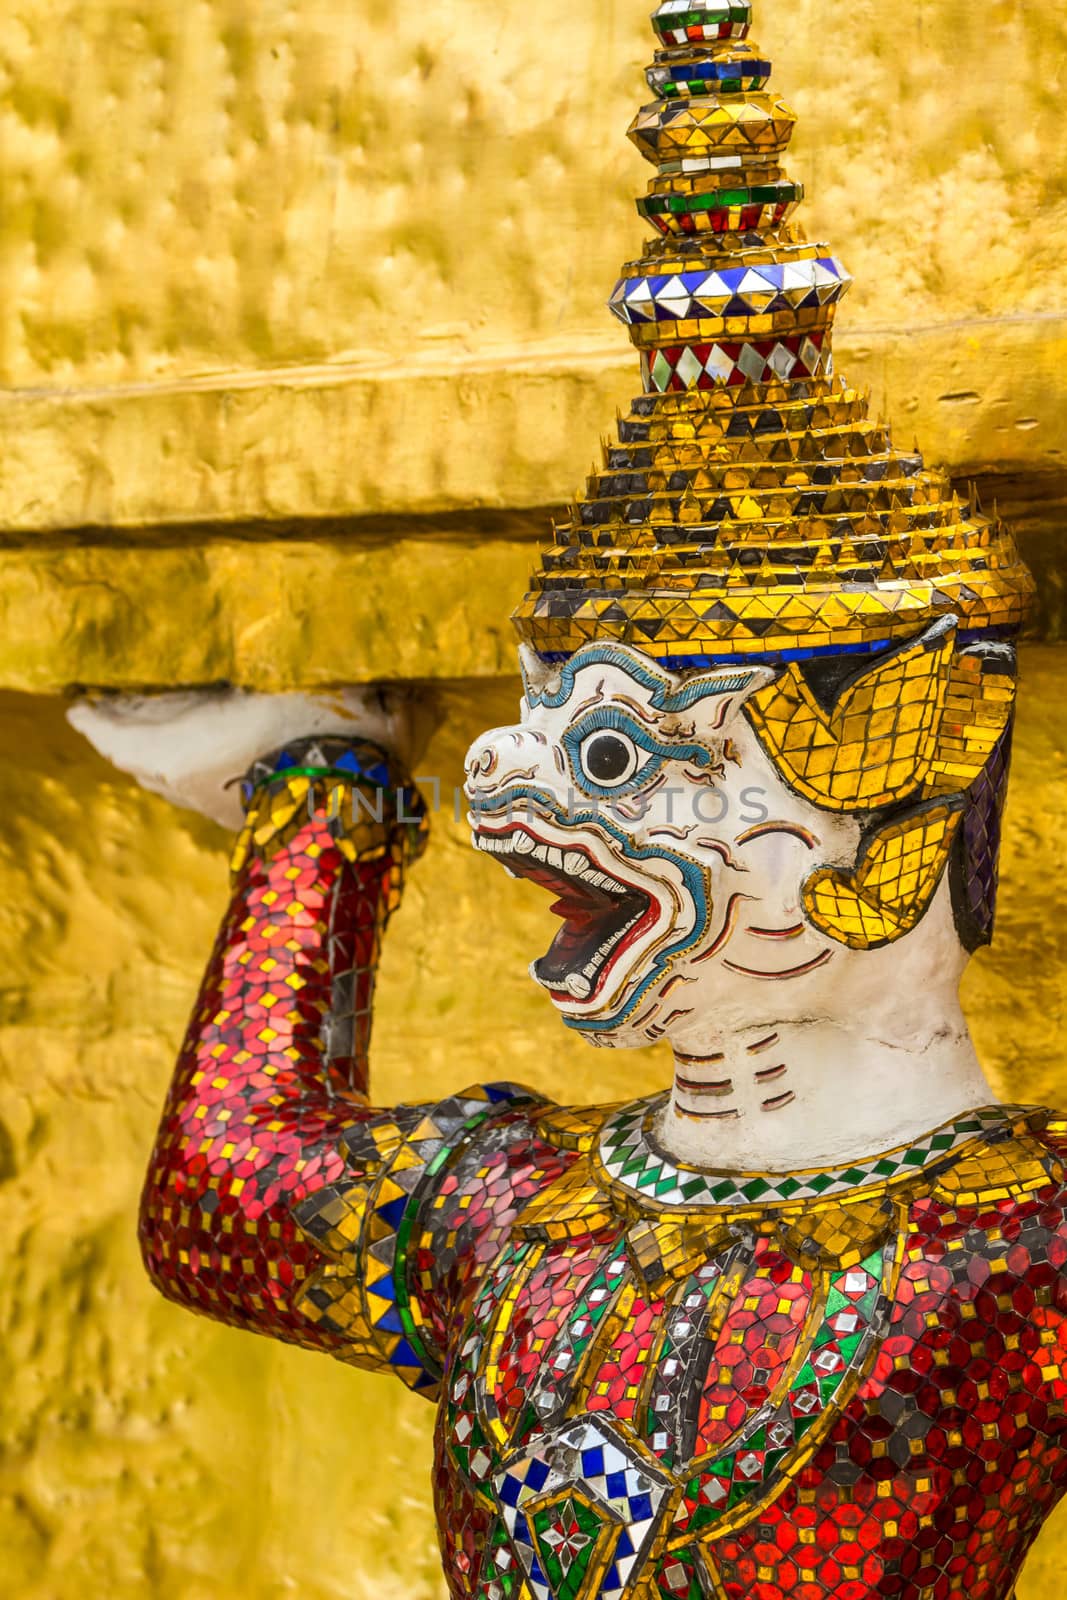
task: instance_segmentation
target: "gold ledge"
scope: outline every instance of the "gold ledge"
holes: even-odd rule
[[[567,501],[589,471],[604,424],[640,390],[635,354],[616,342],[599,341],[568,355],[548,346],[481,359],[444,359],[405,369],[330,366],[211,375],[160,386],[0,393],[0,526],[11,541],[85,526],[163,531],[175,523],[222,523],[395,514],[424,515],[473,508],[522,508]],[[1067,399],[1060,379],[1067,361],[1067,315],[975,320],[908,331],[847,329],[836,341],[838,368],[854,386],[870,388],[904,446],[916,438],[930,460],[943,462],[955,473],[987,470],[1005,462],[1034,471],[1057,470],[1066,462]]]
[[[537,540],[547,535],[550,512],[542,508],[509,515],[507,535],[497,535],[495,514],[469,514],[443,534],[438,520],[381,536],[377,519],[320,537],[294,527],[286,539],[217,536],[149,545],[137,542],[64,543],[42,540],[0,556],[0,688],[38,694],[63,693],[73,688],[160,689],[228,682],[265,691],[372,680],[484,679],[515,672],[517,638],[507,618],[525,590]],[[1029,481],[1001,480],[1001,511],[1019,519],[1020,548],[1039,578],[1038,631],[1047,640],[1062,635],[1058,582],[1060,528],[1067,504],[1067,477],[1045,480],[1049,520]],[[993,484],[984,479],[979,488],[988,502]]]
[[[365,681],[489,677],[515,672],[516,639],[507,616],[527,581],[531,553],[528,541],[490,539],[477,544],[413,539],[367,545],[341,540],[279,541],[220,540],[155,548],[113,545],[27,548],[8,552],[0,563],[0,686],[38,694],[61,693],[74,688],[159,689],[227,682],[267,691]]]

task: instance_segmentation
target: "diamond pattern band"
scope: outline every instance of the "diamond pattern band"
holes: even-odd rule
[[[810,337],[752,342],[733,342],[661,347],[653,353],[642,353],[642,367],[646,390],[661,393],[705,389],[795,378],[830,376],[832,372],[832,354],[818,334]]]
[[[623,323],[632,326],[655,321],[682,320],[702,317],[751,316],[836,303],[846,293],[853,279],[832,255],[804,260],[760,263],[709,271],[678,272],[621,279],[616,285],[609,302],[610,311]]]
[[[744,1208],[748,1206],[815,1200],[858,1191],[871,1184],[886,1184],[905,1176],[913,1176],[936,1159],[949,1155],[965,1143],[1010,1122],[1012,1112],[1002,1107],[985,1108],[947,1124],[914,1143],[859,1162],[816,1171],[787,1174],[759,1173],[739,1175],[688,1169],[676,1164],[652,1143],[650,1126],[665,1103],[665,1094],[627,1106],[606,1120],[600,1137],[599,1158],[607,1178],[646,1200],[665,1206]]]

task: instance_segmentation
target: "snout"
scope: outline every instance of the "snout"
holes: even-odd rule
[[[517,725],[489,730],[474,741],[467,754],[465,765],[465,792],[472,801],[487,798],[517,784],[543,783],[550,780],[553,770],[549,744],[545,734]]]
[[[493,734],[487,734],[482,736],[473,743],[467,753],[465,760],[465,789],[468,796],[484,788],[492,779],[499,762],[499,751],[493,740]]]

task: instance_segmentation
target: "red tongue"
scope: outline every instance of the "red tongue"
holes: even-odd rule
[[[576,889],[564,891],[551,907],[553,913],[564,920],[551,948],[552,954],[565,965],[578,961],[588,952],[590,946],[599,943],[599,928],[605,913],[605,906],[591,896]]]
[[[603,903],[594,902],[591,897],[576,891],[566,890],[551,906],[551,912],[565,921],[568,925],[568,931],[583,932],[589,930],[604,913]]]

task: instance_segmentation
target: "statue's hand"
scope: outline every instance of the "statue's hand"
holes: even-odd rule
[[[144,695],[104,695],[80,700],[67,712],[70,722],[102,755],[149,790],[235,830],[242,821],[242,807],[238,781],[253,761],[295,738],[328,733],[348,734],[377,743],[413,769],[431,734],[436,716],[430,702],[405,687],[357,686],[322,692],[263,694],[230,689],[190,691]]]

